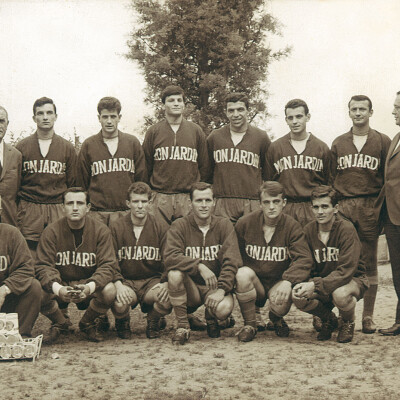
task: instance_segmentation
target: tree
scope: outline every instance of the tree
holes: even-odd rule
[[[137,16],[137,25],[128,44],[130,51],[126,58],[136,61],[142,69],[147,85],[146,102],[153,104],[156,110],[156,118],[160,118],[160,93],[167,84],[177,84],[183,88],[188,100],[187,112],[192,120],[200,124],[206,132],[222,125],[225,121],[223,98],[231,91],[246,92],[252,104],[251,118],[264,118],[267,114],[265,101],[268,95],[265,85],[269,65],[272,60],[278,60],[289,53],[290,49],[286,48],[277,52],[272,52],[267,43],[268,34],[279,34],[279,22],[265,11],[265,0],[132,0],[132,6]],[[148,125],[155,121],[151,118],[147,118]]]

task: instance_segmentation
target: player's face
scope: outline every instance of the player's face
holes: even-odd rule
[[[303,106],[295,108],[290,108],[286,109],[286,116],[285,120],[289,127],[291,131],[294,135],[299,136],[307,132],[306,129],[307,123],[310,119],[310,114],[306,114]]]
[[[116,136],[116,135],[118,131],[118,125],[120,121],[121,117],[121,113],[119,115],[116,109],[112,110],[103,109],[98,116],[99,121],[101,125],[104,136],[111,137]]]
[[[240,101],[236,102],[228,102],[226,109],[226,115],[230,123],[231,129],[237,132],[242,132],[247,129],[248,115],[248,111],[244,102]]]
[[[90,209],[90,204],[86,204],[86,198],[85,193],[81,192],[71,192],[66,194],[63,206],[64,214],[68,220],[75,223],[83,220]]]
[[[207,189],[205,190],[196,190],[193,192],[191,204],[192,206],[192,210],[195,216],[199,219],[203,221],[207,221],[211,217],[215,203],[213,196],[213,193],[211,189]]]
[[[369,110],[369,103],[367,100],[359,101],[351,100],[349,107],[349,115],[353,122],[353,126],[361,127],[366,126],[369,122],[369,118],[373,115],[373,110]]]
[[[263,212],[265,219],[275,219],[280,216],[284,207],[286,204],[286,199],[283,198],[281,194],[274,196],[269,195],[267,192],[262,192],[260,198],[261,208]]]
[[[54,124],[57,119],[57,114],[55,113],[53,104],[48,103],[41,106],[37,107],[36,106],[35,115],[32,117],[37,126],[37,128],[43,131],[49,131],[54,128]]]
[[[327,196],[322,198],[312,200],[312,210],[315,217],[318,223],[323,226],[325,225],[329,225],[332,221],[338,211],[338,206],[333,206],[330,197]]]
[[[0,141],[1,141],[6,133],[9,121],[8,120],[7,114],[4,109],[0,109]]]
[[[131,212],[131,215],[135,218],[140,220],[145,219],[147,215],[150,207],[150,202],[147,194],[140,194],[132,193],[130,196],[130,200],[128,201],[127,199],[126,203]]]
[[[169,116],[173,117],[177,117],[181,116],[184,110],[185,106],[183,97],[180,93],[176,95],[172,95],[165,98],[165,103],[163,106],[166,115]]]
[[[393,116],[394,114],[396,124],[399,125],[400,125],[400,95],[397,95],[397,96],[394,103],[394,108],[392,112]]]

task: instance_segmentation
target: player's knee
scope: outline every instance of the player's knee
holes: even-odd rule
[[[113,304],[114,301],[116,296],[116,290],[115,285],[111,282],[104,287],[101,293],[102,301],[106,304]]]
[[[180,272],[182,271],[174,270],[172,270],[168,272],[168,284],[169,288],[175,289],[180,287],[183,285],[184,277],[184,273]]]
[[[353,297],[349,291],[345,286],[344,286],[337,288],[332,294],[333,301],[336,307],[340,309],[346,309],[353,300]]]
[[[31,284],[29,288],[27,289],[26,294],[36,301],[37,300],[41,301],[40,300],[42,296],[42,288],[38,280],[34,279],[33,279]]]
[[[233,302],[233,297],[230,295],[228,295],[220,302],[216,308],[215,313],[215,315],[218,319],[223,320],[227,319],[231,314],[233,310],[234,303]]]
[[[275,314],[278,316],[282,317],[286,315],[289,312],[292,302],[290,298],[288,301],[282,304],[278,305],[270,301],[270,310]]]
[[[129,313],[129,305],[123,304],[118,302],[114,302],[112,309],[113,314],[117,316],[121,315],[125,315],[128,311]]]
[[[253,286],[252,282],[255,274],[253,270],[250,268],[245,266],[240,268],[239,268],[237,273],[236,276],[236,285],[239,290],[241,292],[250,290]]]

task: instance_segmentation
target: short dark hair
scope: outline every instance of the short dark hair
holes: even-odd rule
[[[369,105],[369,110],[372,110],[372,102],[368,96],[364,95],[353,95],[348,103],[348,107],[350,110],[350,105],[351,101],[367,101]]]
[[[36,115],[36,108],[40,107],[46,104],[52,104],[54,109],[54,113],[56,114],[56,106],[53,101],[53,100],[47,97],[41,97],[34,102],[33,107],[33,115]]]
[[[259,191],[259,198],[261,202],[261,197],[264,192],[270,195],[275,197],[279,195],[280,194],[282,194],[282,198],[285,198],[285,194],[283,185],[276,181],[266,181],[260,186]]]
[[[8,122],[8,113],[6,109],[2,106],[0,104],[0,110],[3,110],[5,112],[7,120]]]
[[[214,194],[213,190],[212,185],[205,182],[196,182],[192,184],[190,188],[190,198],[191,202],[193,199],[193,194],[195,190],[203,191],[209,189],[211,189],[213,193],[213,197],[214,199]]]
[[[400,91],[399,91],[395,94],[400,95]]]
[[[234,102],[243,102],[245,105],[247,110],[249,107],[249,100],[246,94],[242,92],[237,92],[235,93],[229,93],[225,98],[225,107],[230,102],[236,103]]]
[[[169,85],[162,91],[161,96],[162,103],[165,104],[165,101],[168,96],[177,95],[182,95],[184,102],[185,100],[185,95],[183,90],[180,86],[174,85]]]
[[[89,204],[90,202],[89,194],[88,193],[84,188],[80,187],[70,187],[64,192],[62,196],[63,204],[65,203],[65,198],[68,193],[84,193],[86,198],[86,204]]]
[[[142,182],[133,182],[129,187],[127,193],[127,199],[129,202],[131,198],[131,194],[145,194],[147,195],[149,200],[151,199],[152,195],[152,191],[150,187],[146,183]]]
[[[313,200],[322,198],[327,197],[331,198],[331,202],[333,207],[337,205],[338,203],[339,197],[338,193],[332,186],[324,185],[319,185],[312,190],[310,200],[311,198],[311,204]]]
[[[309,108],[307,104],[304,100],[300,99],[293,99],[289,101],[288,102],[285,106],[285,116],[287,115],[286,112],[288,108],[293,109],[300,107],[303,107],[304,109],[305,115],[309,114]]]
[[[99,114],[100,114],[102,110],[106,109],[107,110],[116,110],[119,115],[121,112],[122,107],[120,102],[117,98],[113,97],[103,97],[99,102],[97,106],[97,110]]]

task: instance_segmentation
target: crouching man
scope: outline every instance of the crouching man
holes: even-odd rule
[[[130,210],[129,214],[121,217],[110,224],[115,248],[119,263],[119,267],[115,277],[116,299],[112,309],[115,317],[117,334],[120,338],[129,339],[131,335],[129,310],[140,303],[142,311],[147,314],[147,321],[146,336],[150,339],[159,337],[160,322],[163,317],[171,312],[171,307],[168,294],[168,283],[161,258],[166,232],[170,226],[159,216],[154,216],[150,214],[152,192],[149,186],[142,182],[136,182],[129,186],[126,204]]]
[[[81,188],[68,188],[63,195],[63,207],[64,217],[48,226],[42,233],[37,250],[37,257],[36,274],[45,292],[43,296],[41,312],[51,320],[53,324],[50,329],[50,339],[54,341],[62,333],[67,332],[71,324],[69,320],[61,310],[66,310],[70,302],[76,303],[79,310],[86,310],[79,323],[80,330],[86,334],[88,340],[96,342],[102,341],[103,337],[97,328],[99,318],[104,316],[113,303],[116,295],[115,287],[112,282],[117,262],[114,253],[111,232],[105,225],[88,216],[90,205],[87,193]],[[105,323],[103,329],[109,328],[109,324]]]
[[[289,311],[292,303],[291,296],[293,286],[309,278],[312,259],[300,224],[287,214],[282,213],[286,200],[284,196],[283,186],[279,182],[266,181],[260,188],[259,193],[261,209],[241,217],[238,221],[235,228],[237,233],[240,251],[242,255],[244,267],[239,268],[236,278],[236,295],[244,321],[244,327],[239,331],[238,340],[244,342],[252,341],[257,334],[256,315],[256,306],[263,307],[268,299],[270,302],[270,309],[269,316],[277,336],[288,337],[290,329],[283,318]]]
[[[18,313],[19,332],[24,337],[31,337],[31,331],[39,313],[40,308],[41,288],[39,283],[34,277],[34,265],[30,251],[24,238],[18,229],[13,226],[4,223],[0,223],[0,312],[5,313]],[[0,216],[1,214],[1,195],[0,197]]]
[[[296,285],[293,289],[293,302],[299,309],[318,317],[322,320],[322,327],[317,336],[317,340],[330,340],[333,331],[338,327],[338,319],[332,311],[334,306],[338,307],[342,322],[337,338],[337,342],[344,343],[352,341],[354,333],[355,306],[357,301],[361,299],[368,286],[368,279],[365,274],[365,267],[360,257],[361,245],[356,231],[352,223],[337,216],[338,208],[337,192],[332,188],[324,185],[314,189],[311,195],[312,208],[316,221],[310,222],[305,228],[306,239],[313,255],[314,262],[310,280]]]
[[[220,328],[217,321],[227,319],[232,312],[234,304],[232,294],[236,272],[241,263],[241,258],[233,225],[227,218],[214,216],[213,212],[215,201],[211,185],[199,181],[191,186],[190,195],[192,213],[173,222],[167,234],[164,256],[165,265],[168,272],[168,285],[170,301],[174,309],[177,321],[177,329],[172,339],[173,343],[184,344],[190,337],[190,327],[188,319],[188,311],[193,312],[204,303],[206,308],[205,312],[208,336],[214,338],[220,337]]]

